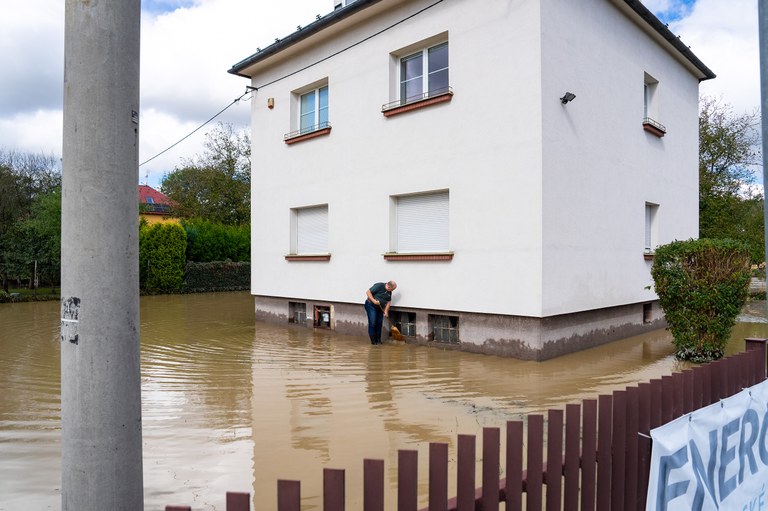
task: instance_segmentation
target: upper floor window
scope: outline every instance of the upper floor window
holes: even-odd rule
[[[284,140],[287,145],[329,134],[331,130],[329,119],[329,90],[328,79],[324,78],[293,91],[291,97],[291,132],[284,134]]]
[[[659,205],[646,202],[645,205],[645,231],[644,252],[647,254],[652,254],[658,244],[658,222],[657,218]]]
[[[440,44],[419,50],[400,59],[400,75],[399,79],[400,85],[399,98],[401,102],[407,103],[449,91],[449,64],[448,41]]]
[[[659,122],[658,80],[645,72],[644,79],[643,112],[643,126],[646,131],[660,137],[664,136],[666,132],[666,127]]]
[[[324,128],[328,126],[328,86],[326,85],[301,95],[300,100],[299,129],[300,133],[302,134]]]

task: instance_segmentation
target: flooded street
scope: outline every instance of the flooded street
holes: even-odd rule
[[[301,479],[302,508],[321,510],[322,467],[346,468],[347,509],[361,509],[362,458],[383,458],[388,487],[387,509],[394,507],[397,449],[418,449],[422,500],[427,477],[428,441],[449,442],[449,457],[455,461],[456,433],[480,434],[483,426],[500,426],[531,411],[542,411],[670,373],[683,367],[672,358],[671,336],[663,330],[541,363],[397,344],[371,346],[366,338],[300,327],[253,322],[253,301],[248,293],[208,294],[141,297],[141,329],[145,510],[162,510],[166,504],[191,505],[194,510],[224,510],[225,491],[251,492],[254,510],[276,509],[276,479]],[[60,389],[58,301],[0,305],[0,511],[60,509]],[[743,351],[745,337],[768,337],[764,302],[749,304],[734,332],[728,353]],[[449,480],[455,485],[455,466]]]

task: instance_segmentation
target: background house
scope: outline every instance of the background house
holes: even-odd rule
[[[168,197],[162,193],[147,185],[139,185],[138,189],[139,203],[140,219],[145,219],[149,224],[169,221],[174,222],[178,222],[177,218],[171,217],[171,209],[173,205],[173,201]]]
[[[543,359],[630,335],[664,324],[650,276],[653,247],[670,241],[698,236],[698,83],[715,75],[637,0],[483,0],[360,0],[344,3],[332,12],[233,66],[229,72],[249,78],[255,89],[252,104],[252,286],[257,317],[364,333],[366,321],[362,306],[365,290],[374,282],[395,279],[399,284],[392,305],[402,332],[415,340],[488,353]]]

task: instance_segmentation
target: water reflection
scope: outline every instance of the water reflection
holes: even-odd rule
[[[480,434],[483,426],[503,426],[506,421],[654,378],[686,367],[673,359],[669,335],[663,330],[542,363],[522,361],[396,344],[372,347],[364,338],[286,325],[254,324],[252,300],[245,292],[204,295],[143,297],[141,303],[145,494],[146,509],[163,509],[166,504],[190,504],[195,510],[222,509],[226,490],[253,492],[255,510],[276,508],[276,479],[301,479],[304,509],[322,509],[322,468],[346,468],[348,508],[360,508],[363,458],[384,458],[388,484],[387,509],[394,507],[397,449],[418,449],[421,493],[425,493],[429,441],[446,441],[454,454],[456,433]],[[3,305],[0,309],[0,510],[58,509],[60,496],[58,303]],[[745,308],[727,352],[743,351],[744,337],[768,337],[764,301]]]

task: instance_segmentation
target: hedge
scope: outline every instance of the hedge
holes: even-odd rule
[[[187,238],[186,258],[190,261],[199,262],[209,262],[230,260],[237,262],[250,260],[250,225],[240,225],[236,226],[220,224],[199,219],[183,220],[182,225],[186,232]]]
[[[179,225],[174,223],[160,223],[149,226],[144,225],[140,228],[139,241],[140,287],[151,290],[173,291],[180,289],[183,284],[186,260],[185,254],[187,242],[185,230]]]
[[[185,270],[183,292],[231,291],[250,289],[250,262],[234,262],[230,261],[199,263],[188,261]]]

